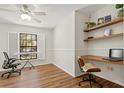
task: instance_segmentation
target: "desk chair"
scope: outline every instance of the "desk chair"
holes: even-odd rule
[[[81,72],[86,73],[83,75],[88,75],[88,78],[83,77],[81,81],[79,83],[79,87],[81,84],[81,82],[88,81],[90,82],[90,86],[92,89],[92,85],[91,82],[96,83],[101,87],[103,86],[99,84],[94,77],[92,73],[93,72],[101,72],[101,69],[92,65],[91,63],[85,63],[83,57],[84,56],[80,56],[78,59],[78,61]]]
[[[3,62],[2,68],[5,69],[10,69],[11,67],[11,70],[7,71],[1,75],[2,78],[5,74],[9,74],[8,75],[7,79],[8,78],[10,77],[12,73],[19,73],[20,76],[21,74],[21,70],[18,70],[16,69],[18,65],[22,65],[19,63],[13,63],[17,61],[17,59],[13,58],[9,58],[8,54],[5,52],[3,52],[3,53],[5,57],[4,64]]]

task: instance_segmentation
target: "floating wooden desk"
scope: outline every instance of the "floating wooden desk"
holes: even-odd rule
[[[124,62],[122,61],[115,62],[113,61],[105,60],[104,61],[103,56],[99,56],[91,55],[87,55],[83,56],[85,60],[89,60],[99,62],[104,62],[112,64],[117,64],[124,65]]]

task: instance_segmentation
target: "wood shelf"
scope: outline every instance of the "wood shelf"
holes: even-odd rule
[[[123,22],[124,18],[122,17],[118,18],[117,18],[109,22],[99,25],[96,26],[88,29],[85,29],[84,32],[88,32],[93,31],[97,29],[101,28],[112,25],[122,22]]]
[[[101,56],[91,55],[85,55],[83,56],[85,60],[89,60],[99,62],[103,62],[113,64],[117,64],[124,65],[123,61],[115,61],[117,62],[113,61],[106,60],[102,59],[105,57]]]
[[[118,33],[120,34],[115,34],[108,36],[96,37],[97,38],[88,39],[83,40],[86,42],[96,40],[109,38],[113,37],[122,36],[124,35],[124,33]]]

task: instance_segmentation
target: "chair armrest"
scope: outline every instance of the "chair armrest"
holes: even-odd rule
[[[11,58],[9,60],[10,62],[9,63],[11,64],[18,60],[19,59]]]
[[[19,59],[13,58],[8,59],[11,60],[17,60]]]
[[[17,66],[22,64],[20,63],[15,63],[11,64],[13,66]]]

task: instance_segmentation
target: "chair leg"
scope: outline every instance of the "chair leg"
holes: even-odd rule
[[[91,80],[92,76],[93,75],[89,74],[89,80],[91,89],[92,87],[92,78]]]
[[[21,70],[18,71],[19,75],[21,75]]]
[[[10,72],[7,78],[9,78],[10,77],[12,72]]]
[[[2,77],[6,74],[4,73],[0,76]]]
[[[19,73],[20,76],[21,74],[21,70],[17,70],[16,72],[16,70],[11,73]]]
[[[101,89],[103,86],[96,81],[95,77],[91,74],[90,78],[91,76],[91,82],[98,84],[98,85]]]
[[[89,72],[88,76],[90,77],[86,78],[81,78],[83,79],[79,82],[79,86],[81,86],[81,83],[87,81],[89,81],[91,89],[92,87],[92,82],[98,84],[100,88],[104,87],[96,81],[95,77],[91,74]]]
[[[3,74],[0,76],[3,77],[5,75]]]
[[[13,69],[10,71],[6,72],[1,75],[1,77],[4,77],[5,74],[8,74],[7,78],[9,78],[10,77],[12,73],[19,73],[20,76],[21,74],[21,70],[17,70]]]
[[[79,81],[79,86],[81,86],[81,83],[86,81],[90,81],[89,80],[88,78],[84,78],[84,76],[80,82]]]
[[[3,77],[4,77],[5,74],[9,74],[9,72],[5,72],[7,73],[4,73],[0,76]]]
[[[79,84],[79,86],[81,86],[81,82],[82,82],[84,81],[80,81]]]

